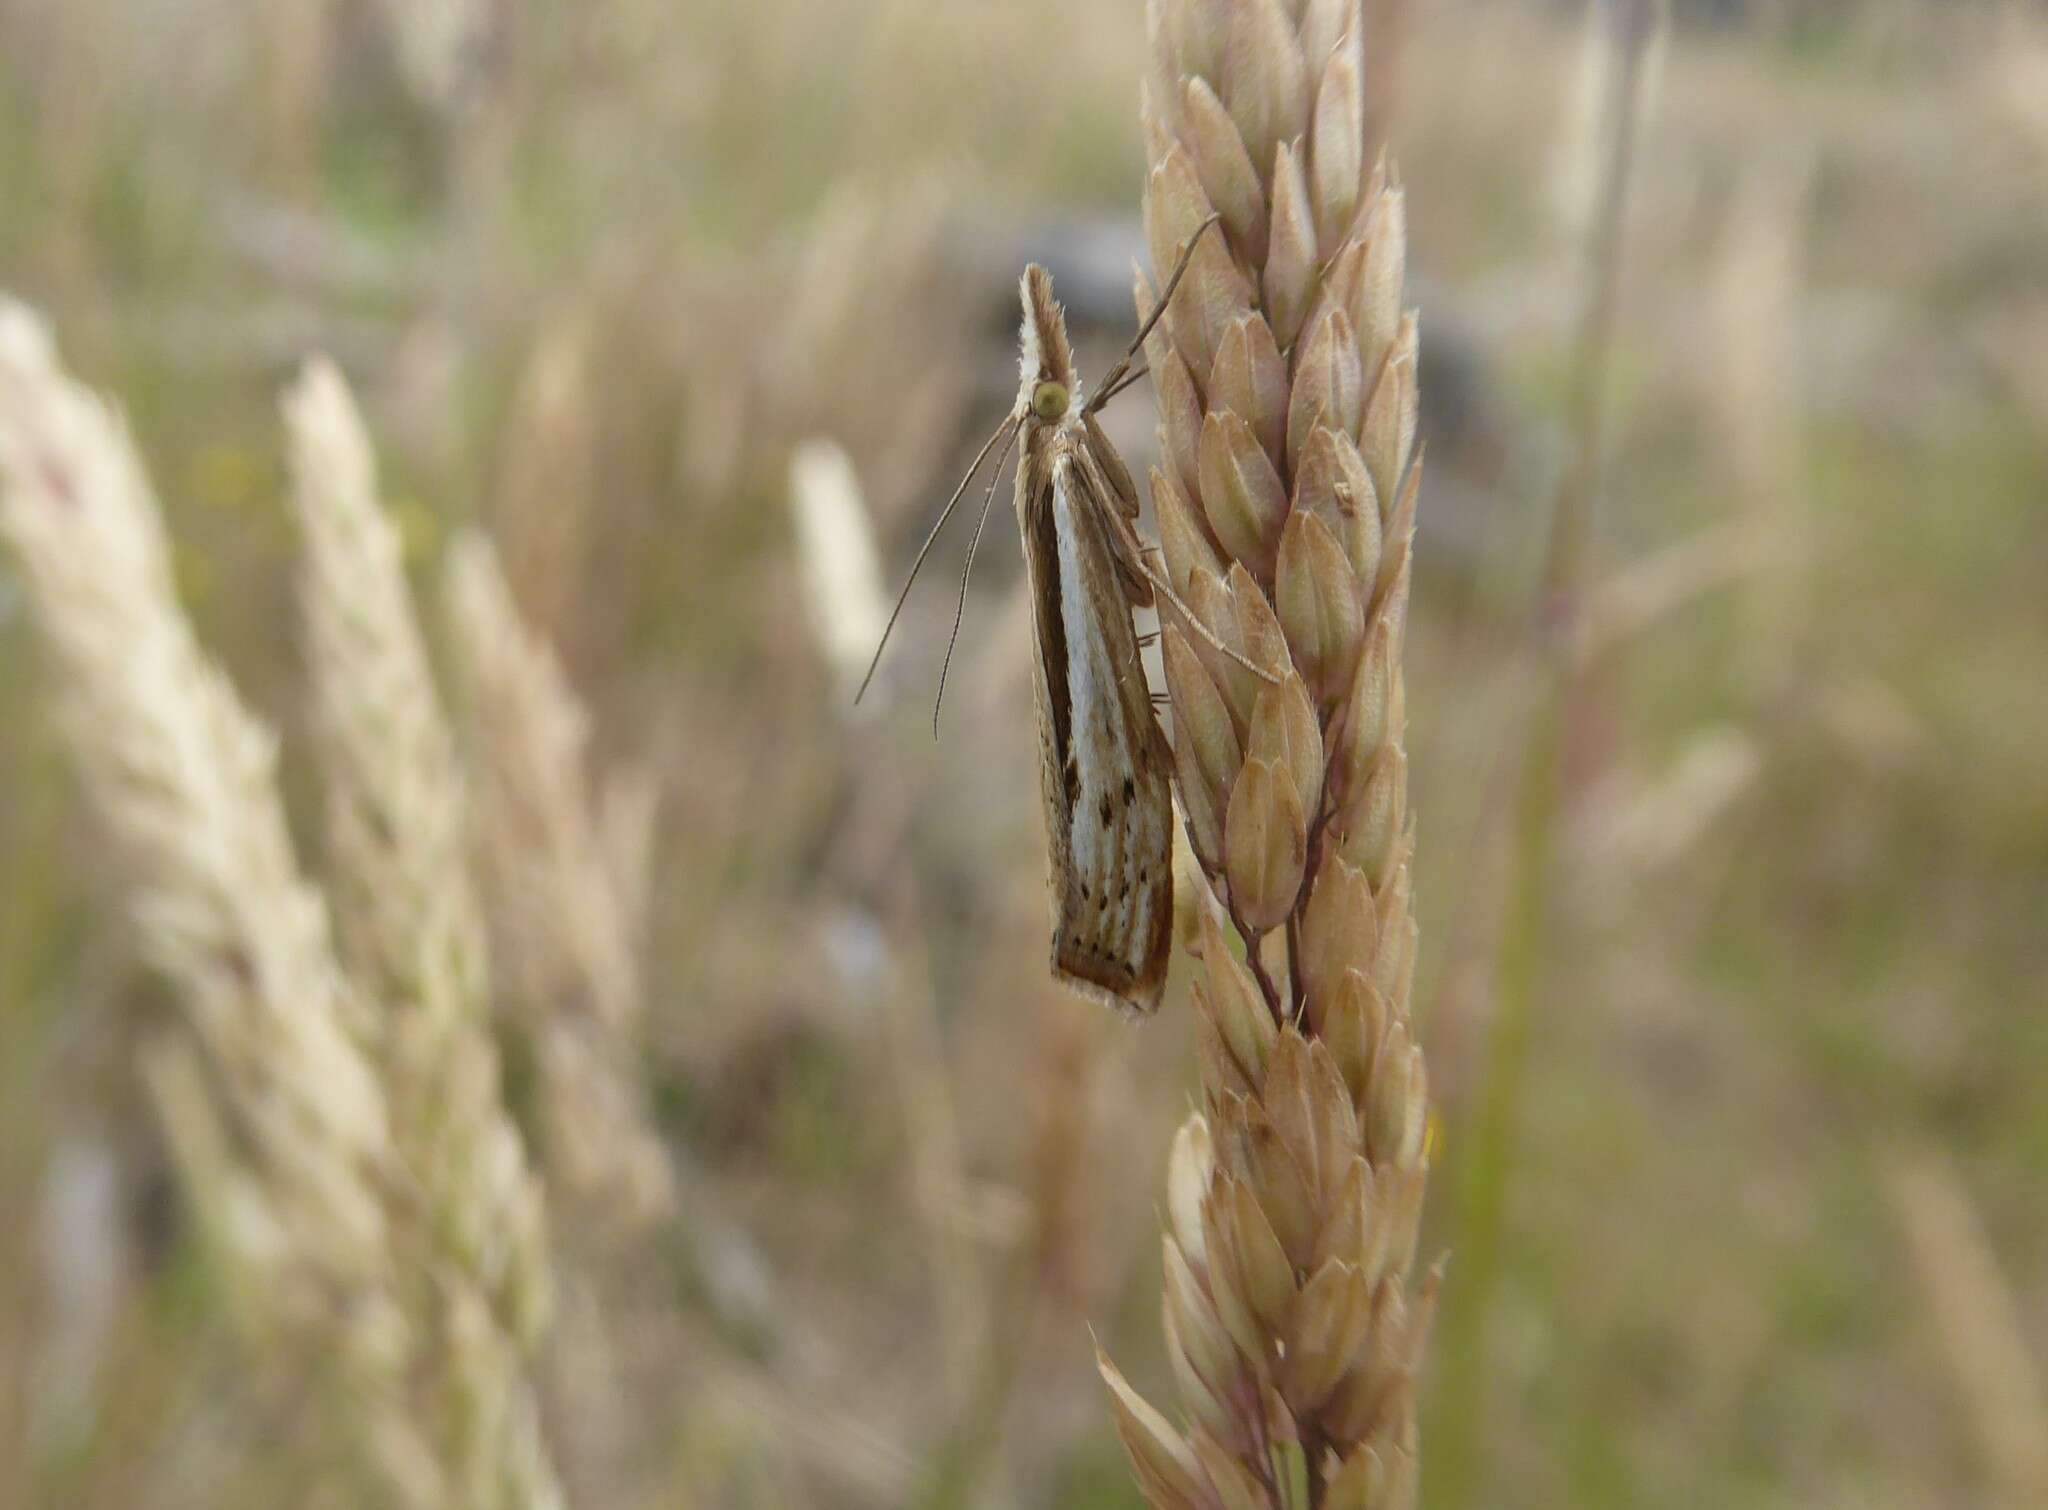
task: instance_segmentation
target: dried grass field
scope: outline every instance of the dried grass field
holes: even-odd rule
[[[1296,858],[1269,925],[1320,1020],[1245,1049],[1225,1000],[1254,977],[1221,945],[1265,877],[1226,793],[1184,864],[1229,884],[1232,918],[1186,903],[1162,1009],[1126,1022],[1050,979],[1026,569],[999,488],[932,731],[971,520],[940,538],[866,697],[852,696],[918,542],[1016,391],[1017,275],[1049,266],[1088,380],[1135,334],[1131,270],[1175,246],[1155,165],[1201,135],[1198,110],[1140,129],[1140,94],[1240,13],[1311,34],[1350,0],[1160,0],[1164,42],[1138,1],[0,0],[0,1507],[1136,1507],[1408,1503],[1400,1477],[1340,1479],[1347,1452],[1418,1464],[1423,1505],[2030,1510],[2048,1490],[2048,15],[2026,0],[1361,0],[1356,160],[1335,190],[1316,149],[1307,252],[1336,269],[1328,195],[1401,198],[1407,238],[1380,367],[1412,377],[1428,468],[1402,558],[1400,426],[1334,364],[1352,465],[1377,469],[1388,554],[1317,557],[1357,600],[1289,597],[1289,545],[1252,522],[1185,526],[1147,506],[1139,528],[1263,592],[1323,721],[1309,782],[1269,801],[1317,856],[1344,843],[1403,1057],[1346,1061],[1315,975],[1322,928]],[[1191,1108],[1281,1127],[1294,1082],[1350,1091],[1315,1136],[1371,1156],[1384,1217],[1428,1176],[1416,1262],[1318,1330],[1300,1296],[1273,1336],[1345,1335],[1357,1368],[1305,1383],[1315,1348],[1270,1338],[1273,1384],[1204,1415],[1200,1336],[1223,1247],[1184,1196]],[[1281,172],[1222,210],[1250,309],[1288,334]],[[1179,726],[1258,685],[1172,633],[1147,663]],[[1200,1452],[1244,1425],[1245,1490],[1205,1459],[1198,1493],[1097,1369],[1096,1345]],[[1134,474],[1178,464],[1145,382],[1101,414]],[[1315,615],[1396,659],[1373,700],[1301,646]],[[1300,771],[1276,711],[1213,734],[1268,786]],[[1315,813],[1365,803],[1366,768],[1399,777],[1379,842]],[[1286,403],[1267,408],[1278,475],[1310,472]],[[1230,1186],[1291,1250],[1283,1200],[1251,1173]],[[1157,371],[1209,338],[1191,319],[1146,346]],[[1278,383],[1309,388],[1312,319]]]

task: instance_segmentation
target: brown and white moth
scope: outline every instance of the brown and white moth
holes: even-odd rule
[[[1034,683],[1038,707],[1054,975],[1081,993],[1138,1012],[1156,1008],[1165,982],[1172,933],[1172,758],[1153,708],[1131,613],[1154,598],[1134,526],[1140,503],[1132,478],[1094,417],[1114,378],[1086,403],[1080,397],[1064,320],[1045,270],[1034,264],[1024,274],[1018,417],[1023,441],[1015,492],[1035,630]]]
[[[1035,263],[1024,272],[1019,391],[1011,413],[985,446],[917,556],[912,579],[971,477],[999,441],[1022,444],[1014,491],[1034,624],[1034,679],[1039,725],[1054,976],[1080,994],[1140,1014],[1157,1008],[1166,978],[1172,931],[1172,757],[1154,710],[1132,614],[1164,598],[1195,634],[1241,661],[1187,613],[1149,560],[1135,528],[1140,502],[1131,475],[1095,418],[1102,405],[1128,383],[1131,360],[1145,331],[1087,399],[1081,397],[1064,319],[1046,271]],[[1186,253],[1158,303],[1164,311],[1186,266]],[[969,549],[969,566],[989,510],[986,500]]]

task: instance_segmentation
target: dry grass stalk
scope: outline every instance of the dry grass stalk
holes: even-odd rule
[[[465,1504],[532,1505],[556,1501],[525,1363],[546,1319],[549,1273],[541,1191],[501,1097],[498,1055],[490,1028],[486,943],[466,850],[466,794],[403,572],[398,532],[378,505],[370,445],[341,375],[325,361],[312,363],[287,398],[296,508],[307,546],[301,599],[318,725],[330,845],[330,889],[348,971],[382,1010],[380,1048],[394,1137],[416,1185],[405,1299],[431,1348],[426,1391]]]
[[[1935,1152],[1923,1150],[1895,1155],[1888,1170],[1891,1197],[1906,1238],[1912,1262],[1978,1444],[1991,1492],[1988,1503],[2013,1509],[2048,1502],[2048,1392],[2026,1351],[2020,1307],[1993,1250],[1979,1213],[1953,1164]]]
[[[1791,684],[1806,636],[1802,618],[1813,596],[1801,575],[1815,535],[1800,434],[1802,419],[1800,312],[1803,306],[1803,220],[1815,174],[1811,162],[1797,157],[1753,170],[1741,193],[1717,274],[1718,373],[1708,395],[1735,487],[1734,510],[1752,534],[1772,540],[1754,568],[1739,605],[1746,622],[1741,644],[1745,689],[1758,706],[1773,706]]]
[[[1363,40],[1357,0],[1156,0],[1151,13],[1155,68],[1143,113],[1151,163],[1145,214],[1154,268],[1163,275],[1214,211],[1227,234],[1205,236],[1147,352],[1160,403],[1163,455],[1150,480],[1169,578],[1208,630],[1282,679],[1270,687],[1166,617],[1164,644],[1183,817],[1203,881],[1197,903],[1203,1108],[1180,1131],[1169,1168],[1164,1301],[1167,1348],[1190,1423],[1179,1431],[1103,1361],[1122,1436],[1148,1500],[1160,1507],[1380,1507],[1412,1504],[1416,1477],[1415,1389],[1438,1277],[1409,1284],[1426,1176],[1426,1076],[1408,1017],[1415,958],[1401,661],[1416,494],[1416,315],[1403,309],[1404,198],[1388,166],[1366,159]],[[1140,276],[1140,315],[1154,297]]]
[[[653,816],[621,786],[593,803],[587,769],[588,723],[550,648],[518,617],[492,546],[475,535],[456,543],[450,558],[447,603],[452,634],[469,694],[478,782],[476,831],[496,959],[506,968],[506,986],[535,1042],[542,1074],[545,1158],[552,1183],[582,1224],[593,1221],[614,1233],[632,1232],[670,1211],[675,1194],[666,1156],[649,1122],[632,1070],[643,1005],[638,958],[641,882],[618,858],[624,844],[607,841],[607,829],[647,832]],[[630,823],[615,816],[630,806],[640,810]]]
[[[268,1351],[332,1376],[362,1448],[396,1504],[447,1503],[439,1456],[411,1413],[407,1384],[418,1355],[396,1287],[388,1197],[403,1176],[373,1058],[374,1020],[335,960],[322,899],[298,872],[275,779],[275,738],[247,712],[200,648],[175,598],[161,518],[123,425],[105,405],[61,373],[47,332],[24,308],[0,302],[0,532],[13,543],[53,665],[67,733],[87,789],[125,855],[131,909],[145,956],[179,988],[195,1052],[164,1060],[181,1071],[161,1074],[173,1140],[234,1276],[229,1289]]]
[[[1505,1211],[1536,1012],[1552,966],[1558,819],[1607,758],[1602,731],[1610,725],[1611,668],[1573,654],[1584,646],[1594,561],[1594,520],[1605,477],[1613,359],[1620,325],[1623,260],[1632,191],[1664,12],[1656,0],[1617,0],[1592,12],[1599,66],[1598,163],[1580,224],[1580,289],[1564,403],[1568,447],[1553,492],[1537,607],[1538,669],[1527,728],[1522,732],[1510,849],[1512,877],[1492,970],[1494,1003],[1460,1178],[1458,1225],[1464,1259],[1458,1305],[1449,1318],[1442,1350],[1445,1378],[1437,1436],[1442,1468],[1433,1491],[1442,1507],[1460,1510],[1475,1499],[1489,1374],[1489,1316],[1502,1258]]]

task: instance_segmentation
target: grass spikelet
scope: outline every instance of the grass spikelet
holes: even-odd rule
[[[202,1206],[232,1216],[213,1225],[248,1325],[270,1353],[334,1380],[356,1444],[397,1504],[445,1503],[438,1455],[411,1415],[406,1386],[417,1350],[395,1282],[387,1194],[403,1176],[373,1058],[374,1020],[336,962],[323,900],[298,871],[275,779],[276,744],[200,649],[174,595],[161,517],[123,424],[106,405],[62,374],[46,330],[26,309],[0,301],[0,527],[19,559],[62,702],[63,724],[86,790],[124,854],[127,904],[145,957],[177,987],[193,1046],[155,1076],[180,1153],[213,1147],[220,1157],[187,1161]]]
[[[1197,868],[1203,1101],[1174,1146],[1165,1259],[1167,1342],[1189,1423],[1182,1429],[1139,1400],[1105,1357],[1119,1431],[1154,1506],[1407,1506],[1416,1494],[1415,1393],[1438,1277],[1411,1275],[1427,1167],[1427,1080],[1408,1016],[1415,958],[1401,661],[1419,461],[1414,455],[1416,320],[1403,310],[1403,192],[1388,166],[1366,159],[1360,6],[1353,0],[1231,5],[1161,0],[1152,8],[1155,73],[1144,110],[1151,165],[1144,209],[1155,274],[1162,277],[1213,213],[1222,213],[1147,346],[1161,398],[1162,468],[1153,477],[1171,575],[1206,628],[1280,677],[1269,687],[1172,625],[1165,634],[1182,800]],[[1153,282],[1138,276],[1139,317],[1151,313]]]
[[[665,1155],[649,1123],[630,1069],[643,1007],[637,952],[637,880],[624,875],[589,787],[587,721],[552,651],[519,617],[492,547],[472,535],[455,544],[448,568],[447,605],[452,637],[467,688],[478,780],[476,837],[497,959],[507,967],[506,988],[524,1015],[542,1066],[547,1164],[552,1183],[583,1216],[617,1232],[629,1232],[671,1209],[675,1193]]]
[[[486,940],[468,869],[464,786],[405,580],[396,528],[377,504],[371,447],[342,377],[330,363],[315,361],[286,397],[296,511],[307,546],[300,596],[318,727],[330,847],[331,889],[347,968],[383,1009],[380,1042],[394,1135],[418,1186],[415,1305],[423,1334],[433,1339],[433,1404],[471,1504],[538,1505],[558,1499],[541,1445],[525,1358],[538,1338],[547,1306],[549,1274],[541,1191],[501,1097],[498,1056],[490,1031]]]
[[[1935,1152],[1918,1149],[1896,1152],[1888,1162],[1888,1190],[1936,1338],[1948,1364],[1988,1479],[1986,1504],[2015,1507],[2041,1503],[2048,1494],[2048,1393],[2026,1348],[2019,1304],[1995,1253],[1981,1217],[1953,1163]]]

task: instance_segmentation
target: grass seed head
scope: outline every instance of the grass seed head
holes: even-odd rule
[[[1161,458],[1151,484],[1169,576],[1207,636],[1167,626],[1163,646],[1182,806],[1199,880],[1198,1044],[1204,1101],[1176,1144],[1170,1175],[1164,1330],[1192,1428],[1179,1434],[1103,1363],[1140,1485],[1155,1505],[1408,1505],[1415,1489],[1414,1395],[1436,1282],[1409,1283],[1426,1169],[1427,1077],[1408,1022],[1415,947],[1400,662],[1415,504],[1416,318],[1402,309],[1404,203],[1390,169],[1369,159],[1360,9],[1355,0],[1155,0],[1150,12],[1155,74],[1146,91],[1146,229],[1156,277],[1175,264],[1200,226],[1220,212],[1222,234],[1205,237],[1146,351],[1160,403]],[[1207,642],[1211,637],[1277,677],[1270,685]],[[1139,274],[1138,314],[1150,313],[1156,282]]]

